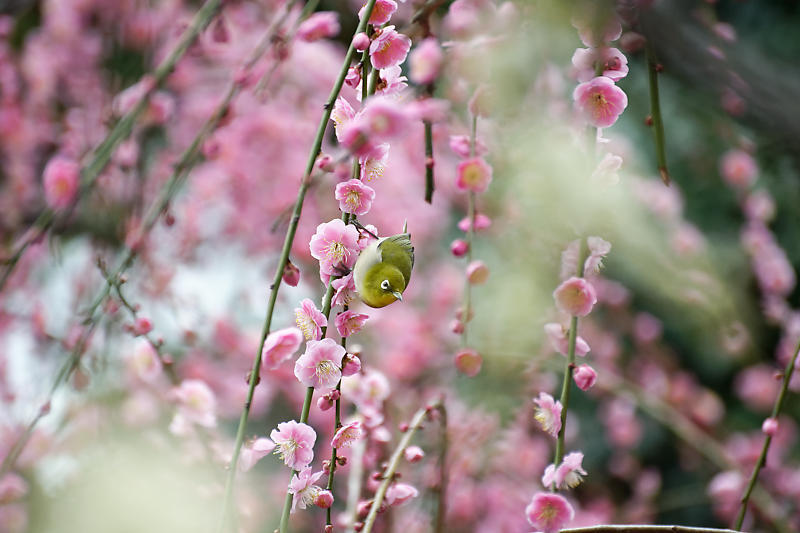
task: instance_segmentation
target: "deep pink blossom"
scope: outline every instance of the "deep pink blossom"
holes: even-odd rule
[[[292,420],[287,422],[279,423],[276,430],[275,428],[270,434],[270,438],[276,445],[274,453],[278,454],[288,467],[297,470],[301,470],[307,467],[313,460],[314,454],[313,449],[316,439],[316,433],[313,428],[303,423]]]
[[[534,417],[540,424],[543,430],[556,438],[561,428],[561,418],[562,406],[561,402],[556,400],[550,395],[541,391],[538,398],[533,400],[537,407]]]
[[[299,26],[296,33],[296,37],[300,40],[308,42],[312,42],[320,39],[332,37],[338,34],[340,30],[340,25],[338,21],[338,14],[335,12],[329,12],[316,12],[312,14],[304,21]]]
[[[322,332],[321,328],[327,326],[327,319],[316,307],[314,303],[307,298],[301,301],[300,307],[294,310],[296,322],[297,326],[307,340],[318,340],[322,337]]]
[[[309,245],[312,257],[319,260],[321,274],[332,275],[344,275],[343,269],[352,269],[358,256],[358,242],[359,234],[354,225],[346,225],[342,220],[337,218],[329,222],[318,225],[315,233],[310,240]]]
[[[469,135],[452,135],[449,139],[449,146],[453,152],[463,158],[470,158],[472,141]],[[475,141],[475,155],[479,157],[488,154],[488,148],[484,142],[478,138]]]
[[[418,496],[418,490],[414,487],[406,483],[395,482],[386,490],[385,501],[388,506],[399,506]]]
[[[276,444],[267,438],[258,438],[246,443],[242,448],[239,460],[239,467],[241,471],[245,472],[249,470],[261,459],[275,450]]]
[[[75,197],[78,189],[80,178],[80,165],[75,161],[69,158],[62,156],[56,156],[46,164],[43,174],[43,182],[45,195],[45,199],[49,207],[55,210],[59,210],[67,208]]]
[[[573,378],[577,386],[582,390],[586,391],[594,385],[597,379],[596,371],[588,364],[581,364],[573,371]]]
[[[532,500],[525,510],[526,516],[530,524],[544,533],[556,533],[570,522],[574,517],[574,510],[567,500],[562,496],[556,493],[544,492],[539,492],[533,496]]]
[[[563,355],[568,355],[569,346],[568,329],[565,329],[561,324],[555,323],[549,323],[544,326],[545,332],[554,350]],[[575,354],[579,356],[585,356],[590,350],[589,344],[581,337],[577,335],[575,349]]]
[[[348,310],[338,314],[335,320],[335,323],[337,330],[342,337],[349,337],[359,332],[369,318],[369,316],[365,314],[356,312],[351,310]]]
[[[362,438],[364,434],[361,422],[359,421],[354,421],[343,426],[337,430],[331,442],[331,446],[338,449],[339,448],[351,446],[355,442]]]
[[[462,239],[455,239],[451,244],[450,248],[452,254],[456,257],[460,257],[465,256],[469,249],[469,243]]]
[[[578,85],[573,92],[573,99],[578,110],[591,125],[600,128],[612,126],[627,106],[627,95],[608,78],[603,75]]]
[[[334,388],[341,378],[341,370],[342,360],[346,352],[344,348],[332,339],[326,338],[319,341],[308,341],[305,353],[298,358],[295,365],[294,374],[303,385],[324,391]]]
[[[579,452],[572,452],[564,456],[562,463],[557,468],[554,464],[550,464],[546,469],[541,481],[545,487],[549,487],[553,485],[558,489],[573,488],[577,486],[581,483],[583,478],[587,473],[582,467],[583,453]]]
[[[299,329],[295,327],[290,327],[272,332],[265,340],[262,352],[262,368],[269,370],[276,369],[284,362],[290,358],[298,350],[303,339],[303,332]]]
[[[299,284],[300,278],[300,270],[292,262],[287,260],[282,277],[283,282],[290,286],[295,287]]]
[[[457,174],[456,185],[459,189],[472,191],[478,193],[482,193],[486,191],[492,179],[492,168],[482,157],[476,157],[462,161],[457,167]]]
[[[374,26],[380,26],[388,22],[397,9],[397,3],[393,0],[376,0],[368,22]],[[363,18],[366,5],[358,12],[359,18]]]
[[[359,216],[366,214],[370,209],[375,196],[375,191],[358,179],[351,179],[349,181],[337,184],[335,191],[335,197],[339,202],[339,207],[341,211]]]
[[[596,291],[591,283],[583,278],[571,277],[558,286],[553,294],[557,307],[562,311],[570,315],[581,317],[588,315],[597,301]]]
[[[474,217],[474,231],[479,231],[490,228],[492,223],[490,218],[484,214],[480,213],[476,213]],[[464,232],[468,232],[471,226],[469,217],[463,217],[458,223],[458,228]]]
[[[420,85],[427,85],[435,81],[441,70],[444,60],[444,55],[437,39],[430,37],[421,42],[417,46],[411,53],[409,57],[410,77],[413,82]]]
[[[601,68],[600,75],[607,77],[614,81],[618,81],[623,78],[628,74],[627,58],[621,51],[616,48],[606,47],[600,48],[578,48],[573,55],[572,60],[578,81],[584,82],[594,78],[597,74],[597,69]]]
[[[418,446],[413,445],[407,447],[404,451],[404,456],[407,461],[411,463],[415,463],[420,461],[425,455],[423,450]]]
[[[726,152],[722,157],[720,161],[720,173],[727,183],[733,187],[742,188],[750,187],[756,181],[758,173],[758,167],[753,157],[745,151],[736,149]]]
[[[289,484],[288,492],[293,495],[292,506],[291,512],[295,511],[297,507],[304,509],[308,506],[315,505],[315,501],[323,489],[315,484],[325,472],[319,471],[313,474],[311,467],[300,469],[299,473],[294,474]]]
[[[474,377],[479,373],[482,365],[482,357],[478,352],[470,348],[463,348],[456,353],[454,360],[455,365],[458,371],[469,377]]]
[[[400,64],[404,62],[411,46],[411,42],[410,38],[395,31],[394,26],[388,26],[380,30],[380,35],[371,42],[370,49],[370,59],[374,68],[381,69]]]

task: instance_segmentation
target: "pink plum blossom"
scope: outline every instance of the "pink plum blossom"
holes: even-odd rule
[[[570,315],[581,317],[588,315],[597,301],[597,297],[596,292],[592,284],[583,278],[571,277],[558,286],[553,294],[557,307],[562,311]]]
[[[352,273],[352,272],[343,277],[336,279],[331,282],[335,292],[332,301],[333,305],[345,306],[350,304],[356,297],[356,293]]]
[[[151,322],[148,318],[144,317],[137,317],[133,325],[132,330],[134,335],[145,335],[151,331],[153,327]]]
[[[62,156],[56,156],[46,164],[43,174],[43,182],[45,195],[45,199],[49,207],[55,210],[61,210],[67,208],[73,200],[78,190],[80,179],[80,165],[72,159]]]
[[[331,444],[333,448],[339,448],[351,446],[355,442],[361,439],[364,433],[361,422],[357,420],[347,424],[338,429],[332,439]]]
[[[490,218],[484,214],[480,213],[476,213],[474,217],[474,231],[479,231],[490,228],[492,223]],[[464,232],[468,232],[471,226],[469,217],[463,217],[458,223],[458,228]]]
[[[578,31],[580,37],[583,44],[589,47],[597,47],[609,42],[619,39],[622,33],[622,26],[618,17],[613,13],[596,13],[594,9],[589,9],[579,15],[572,18],[572,24]]]
[[[482,157],[476,157],[462,161],[457,167],[457,174],[456,185],[458,189],[472,191],[478,193],[482,193],[486,191],[492,179],[492,168]]]
[[[354,36],[352,42],[353,46],[357,51],[362,52],[368,48],[370,44],[370,40],[368,36],[365,32],[360,32]],[[359,81],[360,79],[360,71],[359,73]]]
[[[287,260],[287,263],[283,273],[282,278],[283,282],[290,286],[295,287],[299,284],[300,278],[300,270],[292,262]]]
[[[770,436],[775,436],[778,430],[778,419],[771,417],[766,419],[765,419],[762,425],[762,432]]]
[[[726,152],[722,157],[720,161],[720,173],[727,183],[733,187],[742,188],[750,187],[756,181],[758,173],[758,167],[753,157],[745,151],[736,149]]]
[[[154,383],[158,377],[162,374],[162,364],[155,349],[150,343],[143,339],[137,343],[133,351],[126,361],[128,370],[138,378],[147,383]]]
[[[574,517],[574,510],[567,500],[562,496],[556,493],[540,492],[534,495],[531,502],[525,509],[526,516],[530,524],[544,533],[556,533],[570,522]]]
[[[578,85],[573,92],[573,98],[576,108],[593,127],[602,128],[612,126],[627,106],[627,95],[608,78],[603,75]]]
[[[342,337],[349,337],[359,332],[370,317],[366,314],[354,312],[351,309],[338,314],[335,320],[335,323],[337,330]]]
[[[334,123],[335,131],[337,139],[342,142],[344,127],[352,121],[356,117],[356,112],[347,100],[340,96],[336,100],[331,115],[331,119]]]
[[[342,220],[337,218],[329,222],[318,225],[315,233],[308,244],[313,258],[320,260],[320,273],[327,275],[343,275],[342,268],[351,269],[358,256],[358,242],[359,234],[355,226],[345,224]]]
[[[23,498],[28,493],[28,484],[22,477],[12,472],[9,472],[0,479],[0,505],[4,505]]]
[[[373,39],[369,49],[371,62],[374,68],[381,69],[400,64],[404,62],[411,46],[411,40],[406,36],[395,31],[395,27],[390,25],[380,30],[380,35]]]
[[[573,55],[572,59],[572,63],[576,71],[576,76],[579,82],[585,82],[595,77],[598,67],[602,69],[600,74],[616,82],[625,77],[628,73],[627,58],[617,48],[605,47],[600,48],[578,48]]]
[[[563,355],[568,355],[569,346],[568,329],[565,329],[561,324],[555,323],[549,323],[544,326],[545,332],[554,350]],[[581,336],[576,336],[575,354],[579,356],[584,356],[591,350],[589,345]]]
[[[359,373],[361,369],[361,362],[360,358],[356,355],[352,354],[347,354],[343,360],[342,367],[342,375],[345,377],[354,375]]]
[[[456,257],[460,257],[465,256],[469,249],[469,243],[462,239],[455,239],[451,244],[450,249],[452,254]]]
[[[411,499],[417,497],[419,493],[417,489],[411,485],[406,483],[395,482],[386,490],[385,501],[388,506],[398,506],[407,502]]]
[[[597,273],[602,267],[602,259],[611,251],[611,244],[599,237],[595,236],[591,236],[587,238],[587,243],[589,251],[589,255],[584,264],[584,272],[589,273]]]
[[[470,348],[463,348],[456,353],[454,360],[455,365],[458,371],[469,377],[474,377],[479,373],[482,365],[482,358],[478,352]]]
[[[334,12],[325,11],[327,12],[316,12],[312,14],[304,21],[299,26],[296,33],[296,37],[301,41],[311,42],[326,38],[332,37],[338,34],[340,30],[340,25],[338,21],[338,14]]]
[[[330,508],[334,501],[334,497],[332,493],[328,490],[320,490],[317,494],[313,502],[317,507],[325,509]]]
[[[194,423],[204,427],[216,427],[216,398],[213,392],[210,388],[204,381],[197,379],[188,379],[181,382],[180,386],[175,389],[173,393],[178,405],[178,412],[176,416],[187,422]]]
[[[337,184],[335,191],[335,197],[339,202],[339,207],[341,211],[359,216],[364,215],[370,210],[373,201],[375,197],[375,190],[364,184],[358,179],[352,179],[346,182]]]
[[[372,140],[379,142],[388,141],[399,137],[407,132],[409,125],[409,117],[405,110],[399,103],[384,96],[377,96],[371,98],[360,113],[359,122],[366,126],[366,135]]]
[[[408,86],[407,82],[408,78],[402,74],[402,68],[397,65],[380,70],[379,75],[380,80],[376,87],[376,94],[384,96],[392,96],[397,97]],[[408,112],[409,116],[413,116],[409,107]]]
[[[533,400],[537,407],[534,417],[540,424],[543,430],[556,438],[561,428],[561,418],[562,406],[561,402],[556,400],[550,395],[541,391],[538,398]]]
[[[288,492],[293,495],[292,506],[291,512],[295,511],[297,506],[301,509],[306,509],[307,506],[314,505],[316,500],[323,489],[315,484],[325,472],[321,471],[312,474],[311,466],[303,469],[298,473],[294,474],[289,484]]]
[[[314,454],[313,449],[316,439],[316,433],[313,428],[303,423],[292,421],[278,423],[277,429],[272,430],[270,437],[276,446],[274,453],[279,455],[288,467],[298,471],[307,467],[313,460]]]
[[[397,3],[393,0],[376,0],[368,22],[374,26],[380,26],[388,22],[397,9]],[[363,18],[366,5],[358,12],[359,18]]]
[[[470,284],[475,285],[479,285],[484,283],[488,280],[489,274],[489,270],[483,261],[475,260],[468,265],[466,271],[466,277]]]
[[[436,80],[442,67],[444,60],[444,55],[440,46],[436,38],[430,37],[423,40],[411,53],[409,57],[410,77],[413,82],[420,85],[427,85]]]
[[[463,158],[467,158],[471,157],[472,141],[469,135],[452,135],[449,139],[449,146],[454,153]],[[475,155],[479,157],[488,154],[488,148],[484,142],[479,139],[475,139]]]
[[[275,450],[276,444],[269,439],[263,437],[251,441],[245,444],[242,449],[239,460],[239,467],[241,471],[245,472],[249,470],[261,459]]]
[[[586,476],[586,472],[582,467],[582,462],[584,454],[580,452],[572,452],[564,456],[562,463],[557,467],[552,463],[546,468],[545,473],[542,478],[542,482],[545,487],[549,487],[552,485],[559,489],[574,488],[582,482],[582,476]]]
[[[342,360],[346,352],[344,348],[332,339],[326,338],[319,341],[308,341],[305,353],[298,358],[295,365],[294,374],[303,385],[324,391],[334,388],[341,378],[341,370]]]
[[[301,301],[300,307],[295,309],[295,317],[297,326],[307,340],[319,340],[322,336],[322,332],[321,328],[327,326],[327,319],[316,307],[314,303],[307,298]]]
[[[415,463],[420,461],[425,455],[423,450],[419,446],[413,445],[407,447],[404,451],[404,456],[406,460],[410,463]]]
[[[594,385],[597,379],[596,371],[588,364],[581,364],[573,371],[573,378],[576,384],[581,390],[586,391]]]
[[[303,332],[299,329],[295,327],[289,327],[270,333],[266,339],[262,351],[262,368],[269,370],[276,369],[296,352],[303,340]]]

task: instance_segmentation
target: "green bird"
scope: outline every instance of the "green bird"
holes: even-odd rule
[[[402,300],[402,294],[408,285],[414,263],[414,249],[411,242],[411,237],[407,230],[407,224],[404,224],[402,233],[378,239],[366,247],[360,254],[353,268],[353,277],[356,290],[362,301],[371,307],[377,308],[384,307],[398,300]]]

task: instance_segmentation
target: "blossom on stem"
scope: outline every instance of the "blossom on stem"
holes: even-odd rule
[[[544,533],[556,533],[570,522],[574,516],[574,510],[567,500],[559,494],[546,492],[539,492],[533,496],[532,500],[525,510],[526,516],[530,524]]]
[[[444,60],[444,55],[440,46],[436,38],[430,37],[423,40],[411,53],[409,57],[410,79],[415,83],[421,85],[427,85],[435,81],[441,70]]]
[[[295,511],[296,507],[303,509],[310,505],[314,505],[319,493],[324,489],[314,484],[323,475],[323,471],[312,473],[311,467],[307,467],[302,469],[299,473],[295,474],[289,484],[288,492],[293,495],[292,506],[291,512]]]
[[[322,336],[322,327],[327,327],[327,318],[316,307],[312,300],[306,298],[301,301],[300,307],[294,310],[297,326],[307,340],[319,340]]]
[[[588,315],[597,301],[597,297],[596,292],[592,284],[584,278],[571,277],[558,286],[553,294],[554,299],[557,307],[562,311],[573,316],[582,317]]]
[[[478,231],[486,229],[490,227],[492,223],[491,219],[487,216],[481,213],[477,213],[474,217],[474,231]],[[468,216],[463,218],[459,221],[457,226],[460,230],[464,232],[468,232],[472,224],[470,223],[470,219]]]
[[[462,158],[468,158],[471,156],[472,144],[471,136],[467,135],[451,135],[449,139],[449,146],[452,151]],[[488,154],[488,148],[484,142],[477,138],[475,140],[475,155],[479,157]]]
[[[569,346],[568,329],[565,329],[561,324],[555,323],[549,323],[544,326],[545,332],[554,350],[563,355],[568,355]],[[590,347],[586,341],[581,337],[577,335],[575,350],[575,354],[579,356],[584,356],[590,351]]]
[[[458,371],[469,377],[474,377],[479,373],[482,365],[482,358],[478,352],[470,348],[463,348],[457,352],[454,359],[455,365]]]
[[[413,445],[407,447],[404,451],[404,456],[407,461],[411,463],[415,463],[420,461],[425,455],[423,450],[419,446]]]
[[[350,304],[355,299],[356,295],[352,272],[345,276],[332,281],[332,286],[335,292],[334,293],[332,301],[332,305],[336,305],[345,306]]]
[[[315,233],[310,240],[309,245],[312,257],[319,260],[321,275],[342,275],[342,269],[352,269],[358,256],[358,241],[359,235],[357,229],[351,225],[345,225],[343,221],[337,218],[326,223],[322,223],[318,225]]]
[[[245,444],[242,449],[239,461],[239,469],[244,472],[249,470],[261,459],[272,452],[277,445],[269,439],[263,437],[251,441]]]
[[[492,179],[492,168],[482,157],[474,157],[461,162],[457,167],[457,172],[456,187],[462,190],[469,190],[478,193],[482,193],[486,191]]]
[[[302,384],[323,391],[334,388],[341,378],[341,370],[342,360],[346,352],[344,348],[332,339],[326,338],[319,341],[308,341],[305,353],[299,357],[295,364],[294,374]]]
[[[573,378],[576,384],[581,390],[586,391],[594,385],[597,379],[596,371],[588,364],[582,364],[576,368],[573,374]]]
[[[537,407],[534,417],[541,425],[543,430],[556,438],[561,428],[561,420],[562,406],[561,402],[556,400],[550,395],[541,391],[539,397],[533,400]]]
[[[346,447],[351,445],[358,440],[362,438],[364,432],[363,431],[361,421],[356,420],[339,428],[332,439],[331,444],[332,448],[337,448]]]
[[[601,69],[600,74],[614,81],[617,81],[625,77],[628,73],[627,58],[618,48],[603,47],[599,48],[577,48],[572,58],[572,63],[576,70],[576,76],[579,81],[584,82],[594,78],[599,68]]]
[[[292,356],[300,346],[303,339],[303,332],[294,326],[271,332],[266,339],[262,351],[262,368],[269,370],[275,369]]]
[[[303,423],[292,420],[287,422],[279,423],[276,430],[275,428],[270,434],[270,438],[277,445],[273,452],[279,455],[288,467],[297,470],[301,470],[307,467],[313,460],[314,453],[313,449],[316,439],[316,433],[313,428]]]
[[[627,96],[624,91],[615,85],[612,80],[604,76],[600,76],[578,85],[573,92],[573,99],[578,110],[591,125],[598,128],[608,127],[613,125],[627,106],[628,102]]]
[[[282,277],[283,282],[290,286],[295,287],[299,284],[300,278],[300,272],[298,268],[291,261],[287,260]]]
[[[78,190],[80,178],[80,165],[75,161],[69,158],[62,156],[56,156],[48,162],[44,169],[43,176],[43,183],[46,202],[51,209],[58,210],[66,209],[73,200]]]
[[[340,25],[338,21],[338,14],[335,12],[328,11],[326,12],[315,12],[299,25],[295,36],[301,41],[311,42],[325,38],[332,37],[338,34],[340,30]]]
[[[349,181],[337,184],[335,191],[335,197],[339,202],[339,207],[342,212],[354,214],[358,216],[366,214],[370,209],[376,193],[372,188],[366,185],[360,179],[351,179]]]
[[[600,268],[602,268],[602,259],[611,251],[611,244],[600,237],[594,236],[587,237],[587,242],[589,250],[589,255],[584,263],[584,273],[592,273],[599,272]]]
[[[770,417],[770,418],[765,419],[762,425],[762,432],[770,436],[775,436],[778,430],[778,420],[775,418]]]
[[[385,501],[388,506],[396,506],[401,505],[418,496],[418,490],[410,484],[395,482],[386,490]]]
[[[477,285],[485,283],[488,279],[489,275],[489,270],[483,261],[475,260],[468,265],[466,271],[466,277],[469,283],[473,285]]]
[[[180,386],[174,390],[174,396],[178,404],[178,412],[176,416],[181,418],[185,421],[194,423],[204,427],[212,427],[216,426],[216,398],[213,392],[210,388],[204,381],[196,379],[189,379],[181,382]]]
[[[742,188],[746,188],[752,185],[756,180],[758,172],[758,168],[753,156],[742,150],[730,150],[723,155],[720,161],[720,173],[727,183],[733,187]]]
[[[396,65],[400,65],[406,58],[411,46],[411,42],[410,38],[395,31],[394,26],[390,25],[380,30],[380,35],[373,39],[369,49],[371,62],[374,68],[381,69]]]
[[[335,320],[335,323],[337,330],[342,337],[349,337],[359,332],[370,317],[366,314],[354,312],[351,309],[338,314]]]
[[[398,7],[396,2],[393,0],[376,0],[368,22],[371,25],[376,26],[380,26],[388,22]],[[363,17],[366,5],[358,12],[359,19]]]
[[[583,477],[588,474],[582,467],[582,462],[584,454],[580,452],[571,452],[564,457],[562,462],[557,468],[554,464],[550,464],[546,469],[541,481],[546,488],[552,485],[560,489],[576,487],[582,482]]]

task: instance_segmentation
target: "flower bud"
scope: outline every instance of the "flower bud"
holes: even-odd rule
[[[422,449],[418,446],[408,446],[404,451],[404,456],[407,461],[411,463],[415,463],[419,461],[424,457],[424,453]]]
[[[592,284],[583,278],[573,277],[563,282],[553,293],[556,305],[560,310],[573,316],[583,317],[589,314],[597,300],[596,292]]]
[[[367,49],[370,45],[370,40],[366,33],[360,32],[353,37],[352,43],[354,47],[357,51],[362,52]]]
[[[283,273],[283,280],[286,284],[290,286],[295,287],[299,284],[300,278],[300,272],[298,268],[288,259]]]
[[[573,374],[573,378],[576,384],[581,390],[586,391],[594,385],[597,379],[597,375],[594,369],[589,364],[582,364],[576,368]]]
[[[322,490],[318,492],[314,500],[314,504],[319,507],[325,509],[329,508],[333,504],[334,498],[331,492],[327,490]]]
[[[461,257],[465,255],[469,250],[469,243],[466,241],[461,239],[457,239],[452,242],[450,246],[451,252],[455,257]]]
[[[773,436],[777,433],[778,427],[778,422],[776,418],[769,418],[765,419],[762,425],[762,432],[769,436]]]
[[[361,363],[360,358],[353,354],[347,354],[343,360],[342,373],[343,377],[351,376],[359,373],[361,369]]]

